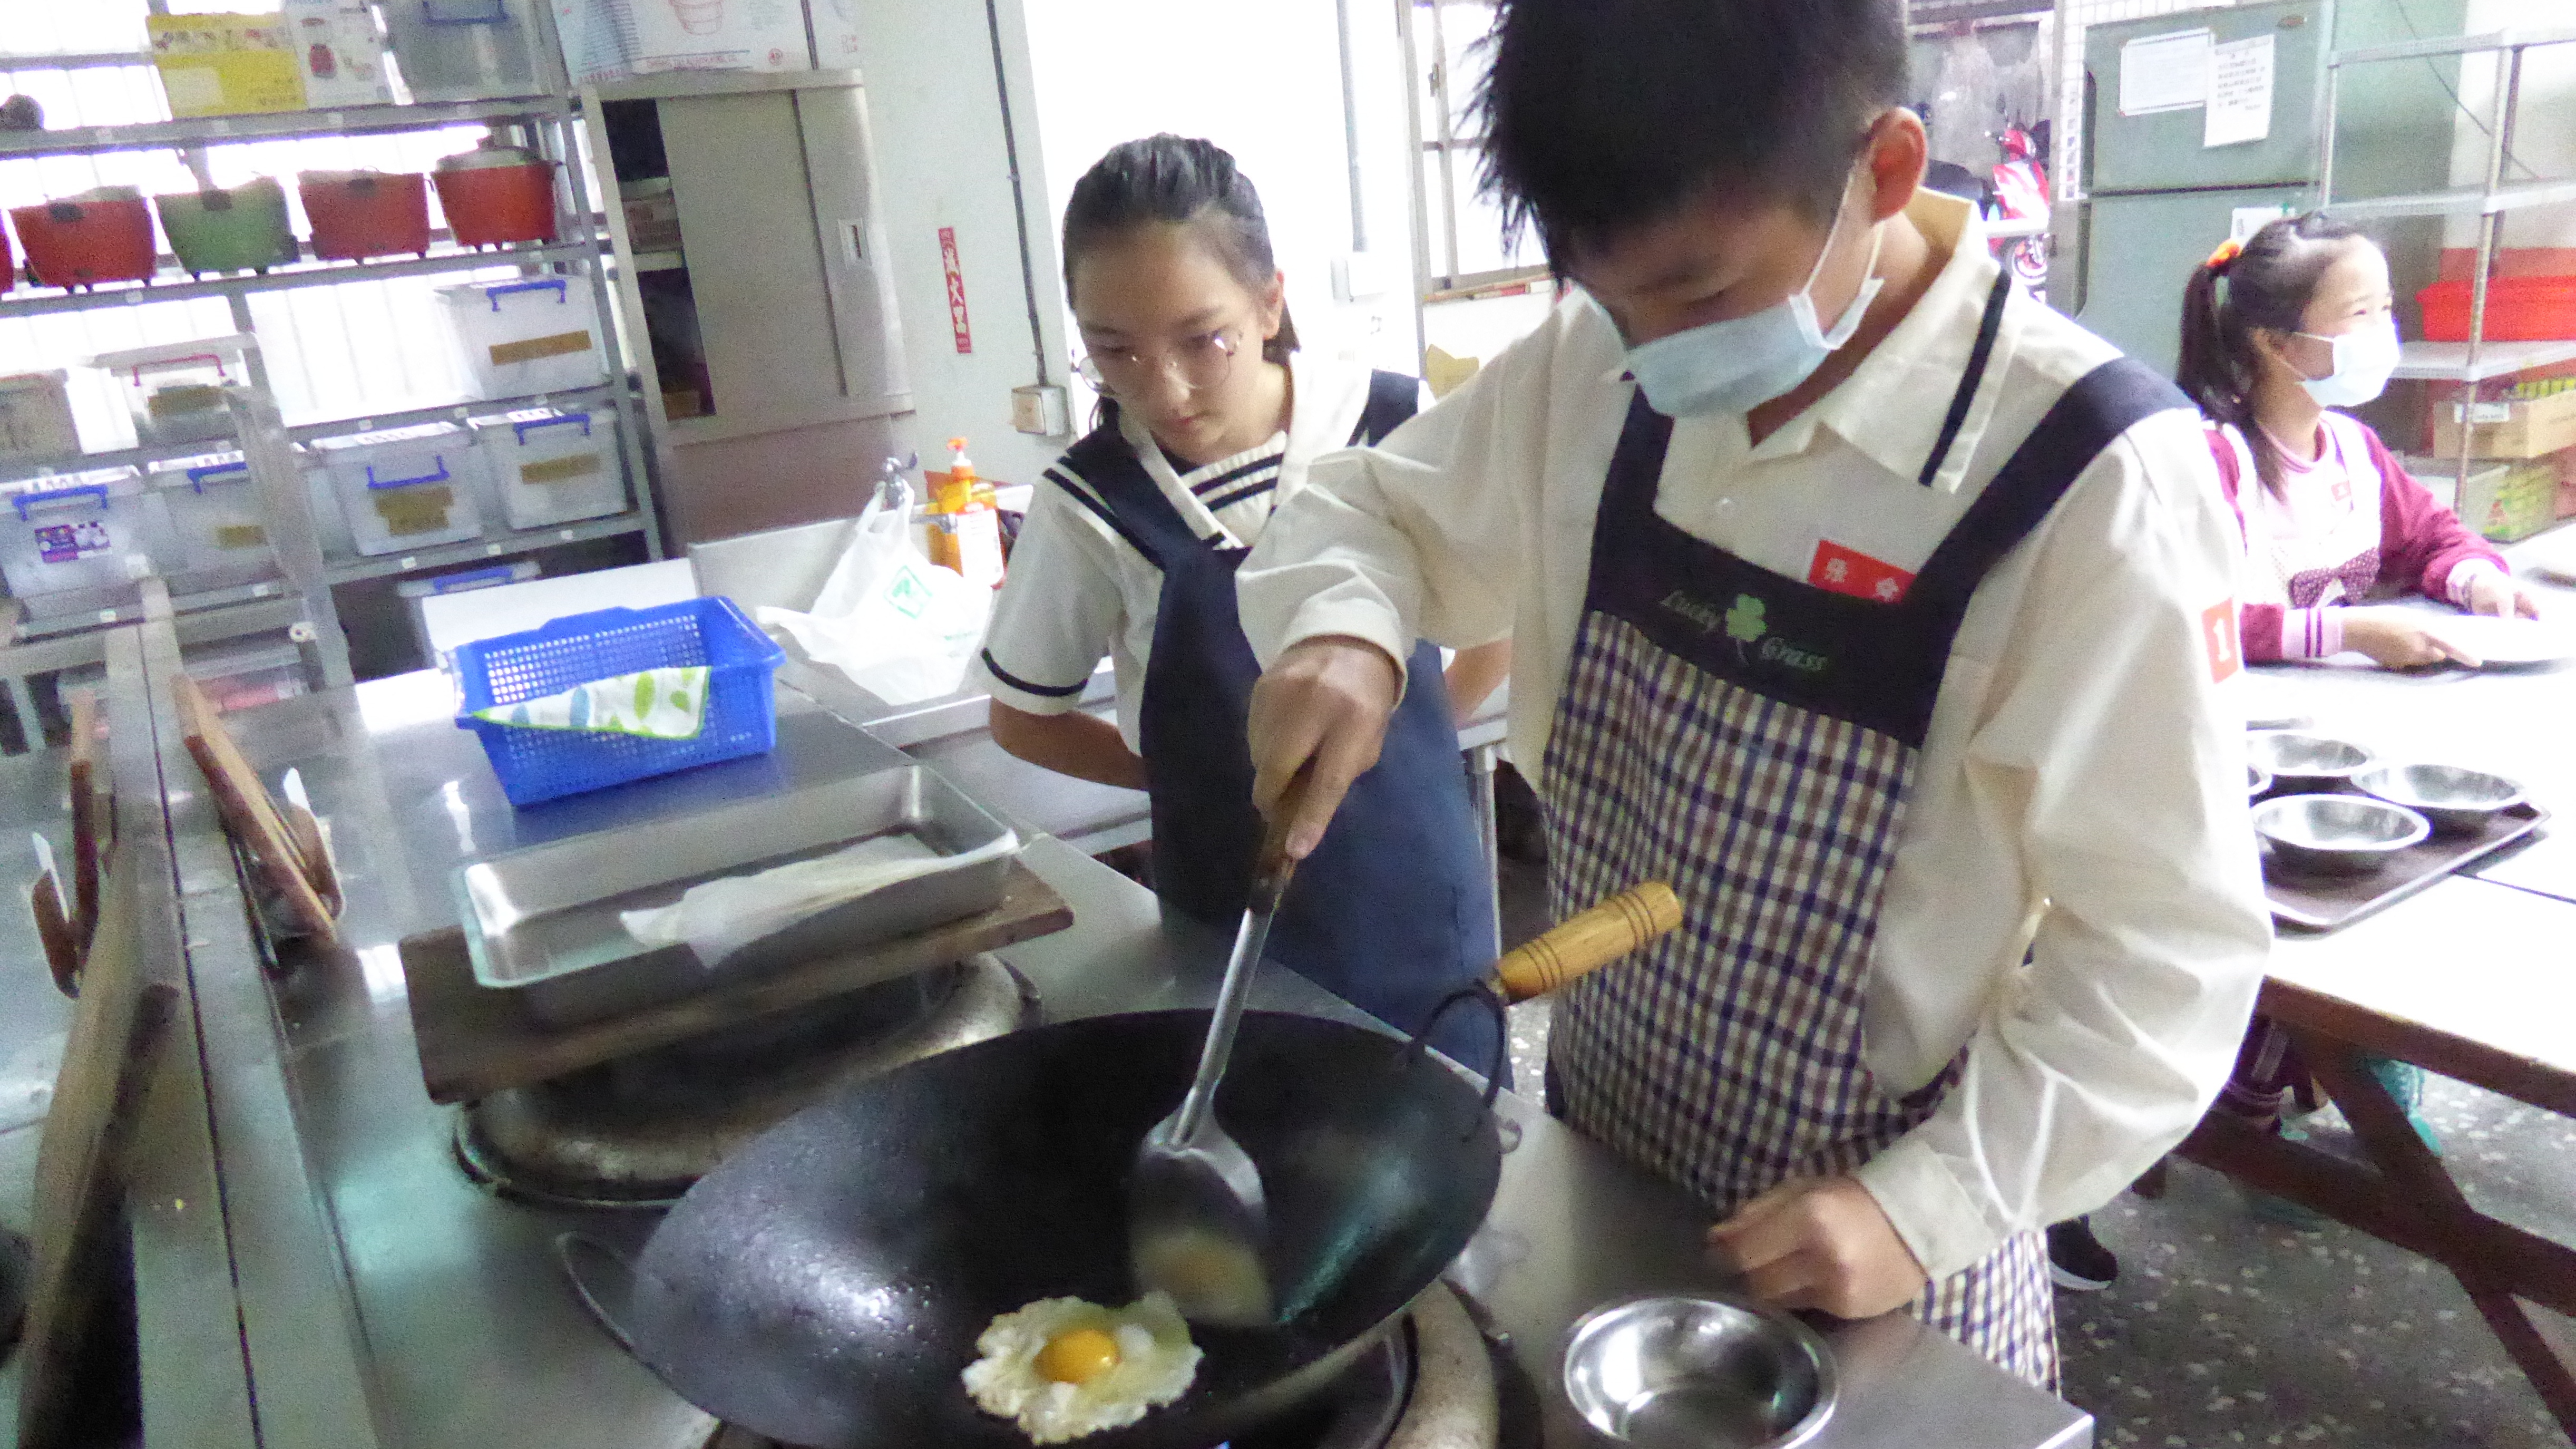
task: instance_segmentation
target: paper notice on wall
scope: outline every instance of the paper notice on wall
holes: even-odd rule
[[[2230,239],[2240,244],[2247,242],[2260,230],[2271,222],[2294,214],[2290,207],[2278,205],[2232,208],[2231,213]]]
[[[861,0],[808,0],[807,8],[812,30],[815,64],[818,69],[860,69],[861,44],[857,25],[857,7]]]
[[[678,70],[703,69],[765,71],[803,70],[812,66],[802,0],[553,0],[558,29],[575,82],[585,84]]]
[[[2212,31],[2203,28],[2145,37],[2125,43],[2121,49],[2119,82],[2121,115],[2134,116],[2202,106],[2208,97]]]
[[[2210,148],[2265,140],[2270,133],[2275,89],[2276,37],[2265,35],[2214,45],[2209,52],[2209,82],[2204,124],[2204,148]]]

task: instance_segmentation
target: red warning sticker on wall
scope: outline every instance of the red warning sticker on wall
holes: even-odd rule
[[[1901,600],[1914,578],[1912,573],[1827,539],[1819,542],[1812,558],[1808,584],[1819,588],[1877,602],[1894,603]]]
[[[2240,634],[2236,601],[2231,597],[2204,609],[2201,620],[2204,645],[2214,682],[2225,681],[2241,669]]]
[[[971,332],[961,268],[954,227],[941,227],[938,232],[945,278],[948,306],[956,351],[960,354],[972,354]]]

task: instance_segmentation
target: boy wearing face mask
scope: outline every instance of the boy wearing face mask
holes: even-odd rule
[[[2386,260],[2376,246],[2349,226],[2312,213],[2269,223],[2242,245],[2224,244],[2195,273],[2185,292],[2178,383],[2208,413],[2210,445],[2246,536],[2241,643],[2247,660],[2321,659],[2350,649],[2392,668],[2475,659],[2418,613],[2353,606],[2388,589],[2417,592],[2476,614],[2537,617],[2536,602],[2512,578],[2500,556],[2404,471],[2370,427],[2339,411],[2379,397],[2397,365],[2399,350]]]
[[[1910,1308],[2033,1382],[2054,1383],[2056,1356],[2042,1227],[2100,1206],[2188,1131],[2228,1073],[2270,939],[2241,788],[2243,737],[2218,695],[2239,664],[2232,592],[2236,537],[2189,403],[2161,379],[2009,286],[1962,201],[1920,191],[1926,136],[1905,109],[1906,37],[1899,0],[1509,0],[1482,103],[1491,190],[1576,288],[1538,330],[1376,449],[1334,455],[1273,521],[1239,579],[1246,630],[1266,665],[1249,724],[1265,804],[1311,762],[1291,848],[1313,843],[1341,787],[1372,759],[1417,635],[1455,646],[1514,637],[1513,754],[1540,767],[1557,910],[1643,878],[1674,883],[1684,928],[1557,999],[1547,1075],[1554,1103],[1574,1126],[1701,1198],[1714,1247],[1767,1299],[1852,1317]]]

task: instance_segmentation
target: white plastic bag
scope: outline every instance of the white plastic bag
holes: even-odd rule
[[[883,492],[860,515],[849,546],[806,614],[768,606],[756,611],[759,623],[781,629],[815,663],[839,668],[857,685],[888,704],[901,705],[945,696],[959,689],[992,610],[993,592],[929,561],[912,542],[909,490],[898,490],[890,508]]]

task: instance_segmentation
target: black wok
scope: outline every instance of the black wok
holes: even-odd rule
[[[1209,1013],[1185,1010],[1089,1018],[1002,1036],[856,1083],[764,1133],[694,1186],[659,1224],[613,1304],[584,1288],[613,1330],[678,1393],[728,1424],[811,1449],[1025,1449],[1025,1435],[975,1407],[959,1379],[991,1319],[1041,1298],[1071,1295],[1109,1306],[1132,1301],[1124,1191],[1141,1135],[1176,1103],[1193,1074]],[[1084,1438],[1086,1449],[1202,1449],[1289,1409],[1332,1381],[1458,1255],[1489,1210],[1501,1169],[1492,1095],[1418,1045],[1361,1026],[1289,1013],[1247,1012],[1215,1110],[1262,1171],[1269,1212],[1268,1274],[1280,1306],[1280,1326],[1257,1330],[1192,1327],[1204,1359],[1187,1394],[1132,1426]],[[1558,986],[1671,928],[1680,914],[1669,889],[1647,885],[1573,919],[1505,958],[1497,980],[1515,998]],[[1489,992],[1452,997],[1492,1007],[1502,1052],[1501,1010]]]
[[[974,1407],[959,1379],[990,1319],[1040,1298],[1070,1295],[1113,1306],[1132,1300],[1123,1196],[1137,1141],[1187,1086],[1206,1024],[1204,1010],[1093,1018],[1017,1033],[916,1063],[815,1104],[759,1138],[698,1183],[664,1219],[639,1257],[621,1325],[637,1355],[683,1396],[722,1421],[813,1449],[976,1445],[1025,1449],[1025,1434]],[[1217,1110],[1264,1172],[1284,1326],[1264,1331],[1192,1329],[1205,1357],[1187,1395],[1131,1427],[1083,1439],[1098,1449],[1200,1449],[1266,1420],[1328,1383],[1455,1258],[1486,1214],[1499,1177],[1500,1144],[1483,1094],[1435,1057],[1368,1028],[1292,1014],[1247,1013]]]

